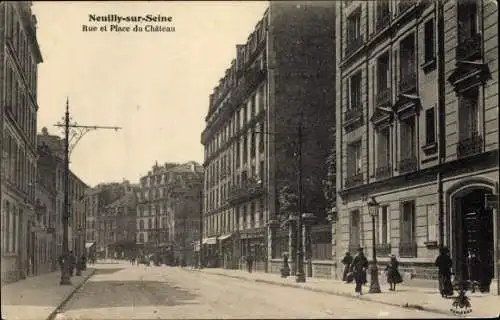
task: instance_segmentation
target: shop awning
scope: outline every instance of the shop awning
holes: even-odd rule
[[[232,235],[232,233],[228,233],[230,234],[226,234],[218,237],[218,240],[222,241],[227,239],[231,237]]]
[[[203,239],[203,242],[201,243],[208,245],[215,245],[217,241],[217,238],[215,237],[211,237],[213,238],[207,238]]]
[[[95,245],[95,242],[88,242],[86,243],[85,244],[85,248],[88,249],[94,245]]]

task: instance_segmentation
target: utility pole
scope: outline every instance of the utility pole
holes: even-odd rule
[[[122,128],[117,127],[103,126],[84,126],[75,124],[70,124],[69,101],[67,97],[66,106],[66,110],[63,124],[55,124],[56,127],[64,127],[65,138],[64,153],[64,209],[62,217],[63,233],[63,241],[62,248],[64,260],[64,264],[61,273],[60,285],[71,285],[70,274],[69,251],[68,245],[70,208],[69,197],[70,174],[69,167],[69,158],[72,150],[85,134],[91,131],[99,129],[113,129],[116,131]],[[79,130],[74,136],[76,139],[72,147],[70,149],[70,127]]]
[[[298,161],[298,211],[299,211],[297,231],[297,265],[296,282],[306,282],[306,279],[304,269],[304,257],[302,236],[303,222],[303,195],[302,172],[302,141],[303,137],[302,128],[302,114],[300,117],[298,129],[298,149],[297,153]]]

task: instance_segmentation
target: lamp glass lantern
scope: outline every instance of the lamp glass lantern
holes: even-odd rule
[[[377,217],[378,213],[379,205],[375,200],[374,198],[371,198],[370,202],[368,202],[368,208],[370,216],[373,218]]]

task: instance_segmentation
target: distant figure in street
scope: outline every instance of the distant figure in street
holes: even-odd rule
[[[63,270],[65,261],[64,257],[61,253],[61,255],[59,255],[58,260],[59,267],[61,271]]]
[[[247,269],[249,273],[252,273],[253,264],[254,260],[252,254],[248,254],[247,258],[246,259],[247,265]]]
[[[81,259],[82,265],[81,270],[85,271],[87,267],[87,257],[84,255],[82,255]]]
[[[287,253],[283,253],[283,263],[282,267],[280,271],[281,271],[281,277],[283,278],[287,278],[290,274],[290,268],[288,262],[288,255]]]
[[[76,267],[76,263],[77,263],[75,255],[74,256],[73,251],[70,251],[69,254],[70,273],[70,276],[73,276],[75,267]]]
[[[474,293],[476,287],[479,283],[478,274],[478,268],[480,264],[479,258],[476,253],[473,249],[469,248],[467,251],[466,264],[467,266],[468,276],[470,284],[471,292]]]
[[[345,282],[350,283],[352,282],[352,279],[348,279],[348,275],[349,273],[350,267],[353,261],[353,258],[348,251],[345,255],[341,262],[344,266],[343,276],[342,280]]]
[[[396,258],[395,255],[391,255],[389,264],[388,264],[386,269],[387,273],[387,280],[390,285],[390,290],[395,292],[396,288],[396,284],[404,282],[403,281],[401,275],[398,270],[399,263]]]
[[[440,293],[443,298],[453,295],[453,289],[451,281],[451,275],[452,261],[449,255],[449,249],[446,247],[441,247],[439,256],[436,259],[435,264],[438,268],[439,286]]]
[[[363,252],[363,248],[359,248],[357,254],[354,258],[351,266],[351,270],[353,273],[354,279],[356,284],[355,291],[358,295],[362,295],[362,286],[364,282],[365,279],[366,281],[366,271],[368,267],[368,261]]]

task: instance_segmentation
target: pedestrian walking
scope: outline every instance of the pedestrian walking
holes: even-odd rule
[[[359,248],[357,254],[354,258],[351,266],[351,270],[353,273],[354,279],[356,284],[355,289],[356,294],[361,295],[362,295],[362,285],[365,283],[363,282],[366,278],[366,273],[368,266],[368,261],[365,255],[364,256],[363,248]]]
[[[252,273],[253,264],[254,260],[252,254],[248,254],[247,258],[246,259],[247,265],[247,269],[249,273]]]
[[[348,278],[350,267],[353,261],[353,257],[351,256],[350,252],[346,252],[345,256],[344,257],[341,261],[344,266],[343,276],[342,280],[347,283],[351,283],[352,281],[352,279],[348,279]]]
[[[287,253],[283,253],[283,263],[282,267],[280,271],[282,279],[283,278],[287,278],[290,274],[290,269],[288,263],[288,255]]]
[[[390,261],[386,268],[387,276],[387,280],[390,285],[390,289],[388,290],[395,291],[396,289],[396,284],[404,282],[398,269],[399,263],[395,256],[396,255],[390,255]]]
[[[449,255],[449,249],[446,247],[441,247],[439,256],[436,259],[435,264],[438,268],[439,286],[440,293],[443,298],[453,295],[453,289],[451,281],[451,277],[452,273],[451,271],[452,265],[452,260]]]
[[[70,251],[69,254],[70,273],[70,276],[73,276],[75,268],[77,263],[75,255],[74,256],[73,251]]]

